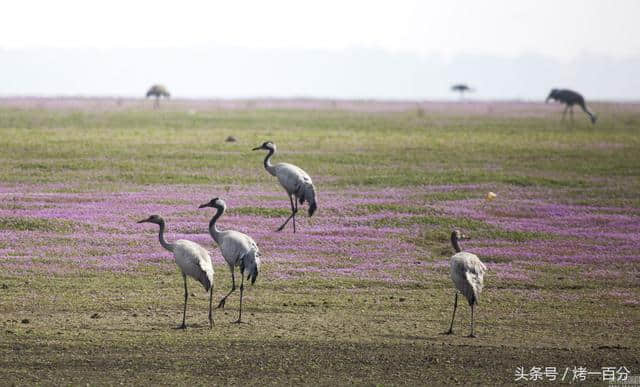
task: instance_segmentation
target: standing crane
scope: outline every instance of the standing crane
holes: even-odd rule
[[[178,329],[186,329],[186,313],[188,294],[186,277],[189,276],[200,282],[209,294],[209,326],[211,330],[213,325],[212,310],[213,277],[214,271],[210,257],[206,249],[194,242],[187,240],[178,240],[173,243],[169,243],[164,239],[165,221],[160,215],[152,215],[148,218],[137,222],[140,223],[153,223],[159,225],[159,239],[161,246],[174,254],[175,261],[182,273],[184,284],[184,298],[183,319],[182,324]]]
[[[258,246],[252,238],[245,234],[237,231],[231,230],[219,231],[215,222],[222,216],[226,209],[226,203],[221,199],[215,198],[207,203],[200,205],[199,208],[214,207],[217,211],[209,223],[209,233],[220,248],[222,255],[229,266],[232,277],[232,288],[227,295],[224,296],[219,303],[218,308],[224,308],[228,296],[236,290],[234,270],[237,265],[239,267],[241,276],[240,293],[240,306],[238,319],[235,323],[241,323],[242,309],[244,275],[245,271],[248,273],[247,280],[251,279],[251,284],[254,284],[258,275],[261,262]]]
[[[597,116],[589,110],[586,106],[585,101],[583,96],[577,92],[567,89],[552,89],[545,101],[546,104],[551,99],[565,104],[565,108],[563,112],[562,119],[564,120],[568,109],[569,110],[571,119],[573,122],[573,105],[579,105],[586,114],[590,117],[592,124],[596,124]]]
[[[303,205],[306,200],[309,204],[308,216],[311,217],[317,209],[315,188],[309,175],[302,169],[294,165],[286,163],[271,164],[270,160],[276,151],[276,146],[273,142],[267,141],[260,146],[252,149],[253,151],[258,150],[268,150],[269,152],[264,160],[264,167],[270,174],[278,178],[281,185],[286,191],[290,200],[292,213],[286,220],[276,231],[282,231],[288,222],[293,218],[293,231],[296,232],[296,227],[295,216],[298,210],[298,202]]]
[[[154,105],[154,109],[159,107],[159,99],[162,97],[166,98],[170,98],[170,94],[165,86],[160,84],[155,84],[150,87],[146,94],[146,98],[153,97],[155,97]]]
[[[468,301],[471,308],[471,334],[467,337],[475,337],[474,332],[474,305],[477,304],[479,295],[483,287],[483,277],[486,270],[486,267],[476,255],[466,252],[462,252],[459,245],[459,240],[463,238],[459,230],[454,230],[451,235],[451,242],[456,254],[451,257],[451,278],[456,288],[453,313],[450,327],[446,334],[452,334],[453,323],[457,306],[458,292],[462,293]]]

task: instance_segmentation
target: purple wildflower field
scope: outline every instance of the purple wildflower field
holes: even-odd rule
[[[326,190],[320,193],[320,212],[311,219],[302,211],[298,218],[299,232],[294,235],[289,228],[280,234],[273,231],[284,220],[288,205],[285,194],[277,189],[195,186],[143,187],[127,192],[112,193],[98,192],[72,193],[56,192],[59,186],[18,185],[1,189],[0,218],[43,219],[45,225],[33,230],[2,228],[0,232],[0,254],[8,259],[0,260],[0,267],[5,273],[18,274],[34,271],[61,274],[82,270],[126,272],[142,270],[148,265],[173,266],[173,258],[158,245],[155,228],[140,226],[134,222],[154,213],[161,214],[167,220],[169,240],[191,239],[213,251],[214,265],[224,265],[207,232],[207,223],[213,212],[196,208],[215,196],[224,198],[230,207],[219,223],[222,229],[235,229],[249,234],[258,242],[263,254],[267,281],[288,280],[316,275],[326,279],[339,277],[407,284],[419,284],[424,276],[446,274],[451,249],[446,238],[442,238],[442,256],[431,256],[429,250],[421,246],[421,238],[430,233],[447,234],[440,226],[420,223],[422,212],[453,219],[469,219],[481,222],[477,230],[466,231],[471,238],[462,245],[467,250],[476,253],[488,264],[491,275],[499,282],[532,283],[541,267],[573,267],[584,276],[604,280],[615,278],[636,281],[639,273],[633,271],[640,259],[640,213],[637,209],[590,206],[553,202],[548,192],[514,189],[498,193],[498,199],[488,203],[481,194],[489,189],[481,185],[431,186],[412,188]],[[439,201],[428,200],[430,194],[457,191],[469,192],[470,199]],[[525,233],[524,241],[510,238],[510,233]],[[498,232],[495,237],[474,237],[486,234],[484,223],[489,232]]]
[[[547,262],[560,265],[622,263],[637,263],[640,259],[640,211],[634,208],[612,207],[604,207],[558,203],[528,198],[510,198],[504,203],[492,203],[488,205],[478,199],[439,203],[437,207],[456,217],[482,220],[503,230],[539,233],[545,233],[555,238],[547,240],[536,240],[519,243],[515,246],[510,244],[488,247],[496,244],[496,240],[474,241],[469,243],[473,250],[483,255],[508,257],[515,259]]]
[[[398,203],[405,193],[398,190],[387,190],[370,192],[356,191],[339,194],[330,192],[323,193],[323,216],[311,218],[300,216],[298,222],[302,231],[295,235],[290,232],[274,233],[275,229],[286,216],[271,217],[233,214],[238,208],[275,209],[286,209],[288,204],[284,192],[273,190],[254,191],[250,194],[245,190],[207,188],[199,186],[178,186],[167,188],[143,188],[135,192],[109,193],[48,193],[36,192],[33,187],[25,186],[2,190],[4,204],[0,210],[1,217],[55,220],[68,222],[72,231],[38,230],[32,231],[0,230],[1,254],[11,258],[2,262],[2,269],[15,273],[31,270],[63,273],[70,270],[87,269],[125,271],[135,270],[146,264],[173,264],[171,256],[159,247],[156,237],[157,230],[135,224],[135,221],[153,213],[161,214],[167,220],[169,240],[190,239],[210,248],[213,243],[207,231],[207,223],[212,211],[198,210],[197,206],[215,196],[224,197],[230,208],[220,222],[220,227],[234,229],[248,233],[257,240],[266,258],[265,263],[272,264],[273,278],[289,278],[303,272],[320,272],[326,275],[354,275],[384,279],[383,271],[396,268],[414,259],[415,247],[401,239],[403,230],[399,228],[373,227],[370,222],[392,214],[388,213],[365,215],[350,214],[347,208],[370,203]],[[214,260],[221,264],[223,258],[214,253]],[[367,249],[374,246],[374,252]]]

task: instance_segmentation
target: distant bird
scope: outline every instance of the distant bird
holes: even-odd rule
[[[258,276],[259,270],[261,264],[258,246],[252,238],[245,234],[237,231],[231,230],[219,231],[215,222],[222,216],[226,209],[226,204],[222,199],[214,198],[210,202],[200,205],[199,208],[212,207],[216,209],[216,213],[209,222],[209,233],[219,247],[222,255],[229,266],[232,277],[232,289],[220,301],[218,308],[224,308],[227,297],[236,289],[234,271],[236,266],[239,266],[241,275],[240,294],[240,303],[239,316],[236,322],[241,324],[244,275],[245,271],[248,273],[247,280],[251,279],[251,284],[254,284]]]
[[[213,324],[212,311],[212,303],[213,279],[214,271],[209,253],[197,243],[187,240],[178,240],[173,243],[169,243],[164,239],[165,223],[164,219],[158,215],[152,215],[148,218],[140,221],[137,223],[153,223],[159,225],[159,239],[161,246],[174,254],[175,261],[177,265],[181,270],[184,282],[184,299],[183,320],[180,329],[186,329],[186,322],[185,324],[188,293],[186,276],[190,276],[200,282],[209,294],[209,323],[211,329]]]
[[[450,328],[445,334],[453,334],[453,324],[457,307],[458,291],[462,293],[468,301],[471,308],[471,332],[469,337],[475,337],[474,332],[474,305],[477,304],[479,295],[483,287],[483,278],[486,268],[476,255],[466,252],[462,252],[459,245],[459,240],[464,238],[458,230],[454,230],[451,235],[451,242],[456,253],[451,258],[451,277],[456,288],[453,313]]]
[[[308,216],[312,217],[317,208],[315,188],[309,175],[302,169],[294,165],[286,163],[271,164],[270,160],[276,151],[276,145],[272,142],[268,141],[259,146],[251,150],[268,150],[269,152],[264,160],[264,167],[270,174],[277,177],[281,185],[286,191],[290,200],[292,213],[286,220],[276,231],[282,231],[288,222],[293,218],[293,231],[296,232],[296,227],[295,216],[298,210],[298,202],[303,205],[306,200],[309,204]]]
[[[548,103],[550,99],[560,102],[566,105],[562,115],[562,119],[564,120],[568,109],[570,112],[571,120],[573,120],[573,105],[579,105],[586,114],[590,117],[592,124],[596,124],[597,116],[588,109],[585,103],[584,97],[580,94],[574,91],[567,89],[552,89],[545,101],[545,103]]]
[[[151,88],[147,91],[146,96],[146,98],[153,97],[155,97],[154,105],[154,109],[155,108],[159,107],[159,100],[161,97],[170,98],[170,94],[167,89],[164,85],[156,84],[155,84],[151,86]]]
[[[460,94],[460,97],[463,98],[465,92],[470,92],[474,90],[467,85],[465,84],[454,84],[451,88],[452,91],[461,93]]]

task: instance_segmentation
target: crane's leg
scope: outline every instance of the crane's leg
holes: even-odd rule
[[[244,272],[245,271],[241,272],[241,276],[240,295],[240,301],[239,316],[237,321],[234,322],[237,323],[242,323],[241,319],[242,313],[242,307],[243,295],[243,291],[244,285],[243,287],[244,277]]]
[[[474,304],[471,304],[471,332],[469,336],[467,337],[473,338],[477,337],[474,334]]]
[[[183,318],[182,325],[178,328],[181,329],[185,329],[187,328],[186,323],[186,312],[188,296],[187,283],[186,276],[187,275],[183,274],[184,288],[184,299]]]
[[[574,120],[574,116],[573,105],[572,105],[569,110],[570,114],[570,118],[573,123]]]
[[[232,288],[227,295],[224,296],[219,303],[218,307],[216,308],[224,308],[226,301],[227,297],[232,293],[234,292],[236,288],[235,284],[234,267],[235,266],[231,266],[232,284]]]
[[[297,214],[298,210],[298,202],[297,200],[293,200],[295,208],[293,212],[293,230],[295,234],[296,232],[296,220],[295,215]]]
[[[159,106],[159,96],[157,96],[154,102],[154,109],[157,109]]]
[[[213,284],[211,284],[210,291],[209,310],[209,314],[208,316],[210,325],[210,329],[212,329],[214,321],[213,322],[212,307],[212,300],[213,288]]]
[[[566,105],[564,111],[563,110],[562,120],[564,121],[566,117],[567,110],[569,109],[569,105]]]
[[[294,217],[297,210],[295,206],[294,208],[294,203],[293,196],[291,195],[289,195],[291,206],[292,213],[286,220],[277,230],[278,231],[282,231],[288,222]],[[295,226],[294,228],[294,234],[295,232]],[[295,225],[295,221],[294,219],[294,223]]]
[[[457,304],[458,294],[456,291],[454,301],[454,306],[452,318],[450,326],[450,329],[444,334],[452,334],[453,332],[453,330],[452,329],[455,316],[456,308],[457,310]]]

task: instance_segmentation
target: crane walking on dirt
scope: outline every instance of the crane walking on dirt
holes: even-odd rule
[[[231,230],[219,231],[215,222],[222,216],[226,209],[226,203],[221,199],[215,198],[207,203],[200,205],[199,208],[214,207],[217,211],[209,223],[209,232],[212,237],[219,247],[222,255],[229,266],[232,277],[232,289],[220,301],[218,308],[224,308],[227,297],[236,289],[234,271],[236,266],[239,266],[241,275],[240,294],[240,303],[239,316],[236,323],[241,323],[244,282],[244,275],[245,271],[248,273],[247,280],[251,279],[251,284],[254,284],[259,273],[260,263],[260,253],[257,244],[252,238],[245,234],[237,231]]]
[[[450,327],[446,334],[453,334],[453,324],[457,307],[458,291],[465,296],[471,308],[471,334],[467,337],[475,337],[474,332],[474,307],[477,303],[479,294],[482,290],[483,284],[483,278],[486,267],[476,255],[466,252],[462,252],[459,245],[459,240],[464,238],[458,230],[454,230],[451,235],[451,242],[456,253],[451,258],[451,277],[456,289],[453,313]]]
[[[286,163],[271,164],[270,160],[276,151],[276,145],[272,142],[268,141],[259,146],[251,150],[268,150],[269,152],[264,160],[264,167],[270,174],[278,178],[281,185],[286,191],[290,200],[292,213],[286,220],[276,231],[282,231],[288,222],[293,218],[293,231],[296,232],[296,226],[295,217],[298,210],[298,202],[303,205],[306,200],[309,204],[308,215],[312,217],[317,208],[315,188],[309,175],[302,169],[294,165]]]
[[[209,294],[209,326],[211,330],[213,325],[212,308],[213,277],[214,272],[210,256],[206,249],[194,242],[187,240],[178,240],[173,243],[169,243],[164,239],[165,221],[160,215],[152,215],[148,218],[140,221],[137,223],[153,223],[159,225],[159,239],[161,246],[174,254],[175,261],[177,265],[181,270],[184,282],[184,299],[183,320],[180,329],[186,329],[186,313],[188,294],[186,277],[189,276],[200,282]]]

